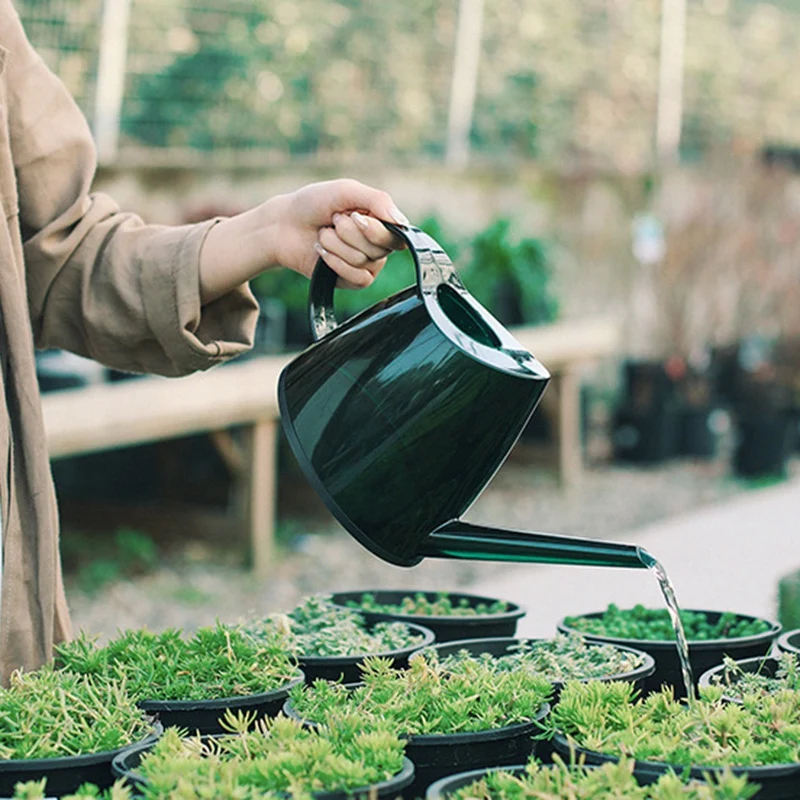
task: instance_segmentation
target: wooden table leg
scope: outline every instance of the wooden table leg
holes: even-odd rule
[[[246,475],[243,477],[246,495],[246,528],[251,546],[251,561],[253,572],[260,577],[265,577],[273,563],[276,510],[276,486],[277,420],[258,422],[245,431]]]
[[[581,437],[580,404],[580,376],[578,370],[566,368],[553,376],[558,396],[558,456],[559,472],[562,483],[566,488],[576,488],[580,483],[582,473],[583,459]]]

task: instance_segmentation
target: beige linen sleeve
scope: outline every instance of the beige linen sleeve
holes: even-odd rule
[[[27,294],[37,347],[61,347],[122,370],[178,375],[205,368],[251,348],[259,307],[246,285],[201,308],[198,257],[204,239],[214,221],[184,226],[146,225],[138,216],[122,212],[109,196],[89,193],[97,161],[88,124],[64,86],[47,68],[26,40],[19,20],[4,1],[0,15],[7,55],[9,129],[16,173],[21,234],[25,261]]]

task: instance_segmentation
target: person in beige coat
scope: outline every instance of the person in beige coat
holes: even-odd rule
[[[378,220],[407,222],[387,194],[350,179],[313,184],[271,199],[241,215],[184,226],[146,225],[138,216],[122,212],[110,197],[90,191],[96,166],[93,142],[86,121],[70,95],[29,44],[11,0],[0,0],[0,199],[4,213],[0,226],[0,404],[0,529],[2,536],[2,590],[0,594],[0,676],[5,683],[14,669],[34,669],[51,657],[53,644],[70,637],[70,625],[60,568],[57,509],[45,439],[34,357],[35,348],[62,348],[121,370],[176,376],[211,367],[245,351],[252,345],[258,307],[246,283],[263,270],[282,267],[310,275],[319,254],[340,275],[340,284],[355,288],[368,285],[379,272],[389,251],[399,246]]]

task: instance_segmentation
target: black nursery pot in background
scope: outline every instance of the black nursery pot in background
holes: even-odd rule
[[[742,477],[752,478],[764,476],[782,476],[786,474],[788,461],[794,449],[797,424],[789,411],[764,410],[760,413],[749,414],[738,419],[738,440],[734,455],[733,465],[735,473]]]
[[[310,684],[319,679],[334,681],[341,680],[346,683],[355,683],[362,679],[360,667],[367,655],[366,654],[342,656],[299,656],[298,661],[305,676],[306,682]],[[422,637],[421,642],[412,646],[398,650],[368,654],[371,657],[391,658],[395,669],[402,669],[408,666],[409,656],[421,648],[432,644],[435,640],[434,634],[430,629],[414,623],[406,622],[405,624],[413,634]],[[373,627],[376,623],[371,623],[368,627]]]
[[[369,623],[384,621],[400,621],[408,623],[415,623],[433,631],[436,642],[478,638],[511,636],[515,634],[518,621],[526,612],[524,608],[509,601],[500,601],[505,603],[506,610],[498,613],[443,616],[380,612],[357,609]],[[435,592],[421,592],[413,590],[363,590],[333,593],[330,598],[332,605],[353,610],[367,594],[372,596],[376,603],[383,605],[397,605],[406,597],[422,594],[431,602],[435,602],[440,595]],[[464,601],[471,608],[491,605],[498,602],[498,598],[485,597],[471,594],[447,593],[447,597],[455,604]]]
[[[722,662],[725,654],[736,660],[767,655],[781,629],[780,624],[766,619],[770,626],[767,631],[750,636],[709,640],[689,640],[689,657],[695,683],[695,688],[700,675],[710,668]],[[644,693],[657,691],[665,684],[672,687],[676,698],[686,697],[686,693],[675,639],[657,640],[620,638],[579,631],[586,640],[626,646],[650,654],[655,660],[655,671],[645,680]],[[723,612],[715,611],[699,611],[692,609],[694,613],[703,613],[712,626],[718,621]],[[560,632],[568,633],[577,631],[562,620],[557,627]],[[581,618],[602,619],[604,612],[580,614]],[[759,618],[737,613],[737,619],[751,621]]]

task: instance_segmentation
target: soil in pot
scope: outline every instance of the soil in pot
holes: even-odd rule
[[[635,759],[634,773],[641,782],[649,784],[668,771],[700,780],[706,775],[718,776],[727,770],[760,786],[758,800],[784,800],[800,797],[800,746],[794,733],[800,720],[800,693],[783,693],[779,703],[770,695],[751,696],[746,704],[734,704],[724,700],[722,688],[707,687],[698,699],[688,703],[676,700],[668,687],[644,698],[637,698],[628,683],[583,683],[570,682],[565,687],[559,702],[546,722],[553,736],[553,747],[564,760],[583,759],[588,765],[617,761],[623,754]]]
[[[344,711],[359,716],[361,729],[368,732],[374,725],[388,723],[407,740],[406,754],[415,764],[415,780],[404,793],[405,798],[421,797],[430,783],[444,775],[470,768],[524,763],[535,752],[542,721],[549,710],[548,698],[553,690],[548,680],[521,672],[502,672],[489,660],[481,661],[468,659],[443,667],[434,653],[421,653],[410,659],[408,670],[394,670],[385,659],[366,659],[361,683],[354,685],[320,682],[295,689],[285,711],[308,724],[319,724]]]
[[[557,756],[555,764],[539,765],[534,759],[529,764],[510,767],[468,771],[443,778],[430,785],[426,793],[426,800],[522,800],[526,798],[540,798],[572,800],[594,800],[599,797],[630,798],[645,800],[668,798],[690,800],[745,800],[757,789],[740,776],[725,775],[717,785],[694,781],[685,783],[675,774],[664,774],[651,786],[643,791],[642,785],[633,773],[634,761],[623,759],[601,765],[568,765]]]
[[[185,737],[176,729],[170,729],[159,742],[126,749],[113,762],[115,774],[143,792],[157,790],[159,796],[168,796],[180,786],[182,792],[198,797],[235,797],[239,800],[255,800],[264,796],[309,796],[323,800],[343,800],[350,798],[396,797],[413,779],[414,765],[404,754],[404,743],[385,726],[366,736],[360,734],[358,720],[343,716],[326,726],[310,729],[288,717],[264,718],[252,729],[245,718],[228,715],[226,722],[231,730],[225,734]]]
[[[306,598],[288,614],[277,614],[244,623],[242,629],[257,640],[269,639],[276,624],[285,634],[308,684],[318,679],[339,680],[350,684],[361,680],[361,664],[366,656],[371,655],[391,659],[395,668],[406,668],[410,654],[434,641],[434,633],[420,625],[400,621],[368,622],[356,611],[333,606],[322,597],[314,595]]]
[[[370,622],[393,620],[416,623],[434,632],[437,643],[464,639],[514,636],[518,621],[526,612],[520,605],[502,599],[461,593],[426,591],[376,590],[331,593],[329,600],[333,605],[357,610]]]
[[[45,791],[49,797],[59,797],[75,792],[83,783],[91,783],[102,789],[113,784],[112,760],[121,749],[139,741],[154,741],[163,729],[145,715],[126,692],[124,686],[88,676],[70,673],[47,666],[30,673],[12,673],[8,688],[0,689],[0,716],[3,720],[0,732],[0,795],[11,796],[17,783],[45,780]]]
[[[662,685],[671,686],[677,698],[687,696],[673,630],[667,609],[651,609],[638,605],[631,609],[622,609],[611,603],[605,611],[566,617],[557,625],[560,632],[581,632],[588,640],[627,646],[648,653],[655,659],[656,669],[645,681],[644,692],[658,691]],[[681,609],[680,614],[688,642],[690,663],[696,686],[697,678],[708,669],[722,662],[725,655],[737,660],[764,655],[771,649],[773,642],[780,632],[780,625],[773,621],[747,615],[729,612]]]
[[[176,628],[156,633],[143,629],[125,630],[103,647],[84,634],[57,648],[57,660],[64,668],[124,683],[127,691],[147,713],[154,714],[164,726],[178,726],[191,732],[214,733],[222,731],[219,720],[227,709],[249,712],[253,720],[278,714],[291,688],[305,679],[292,657],[284,637],[277,632],[270,642],[257,643],[239,629],[218,623],[212,627],[200,628],[187,638]]]

